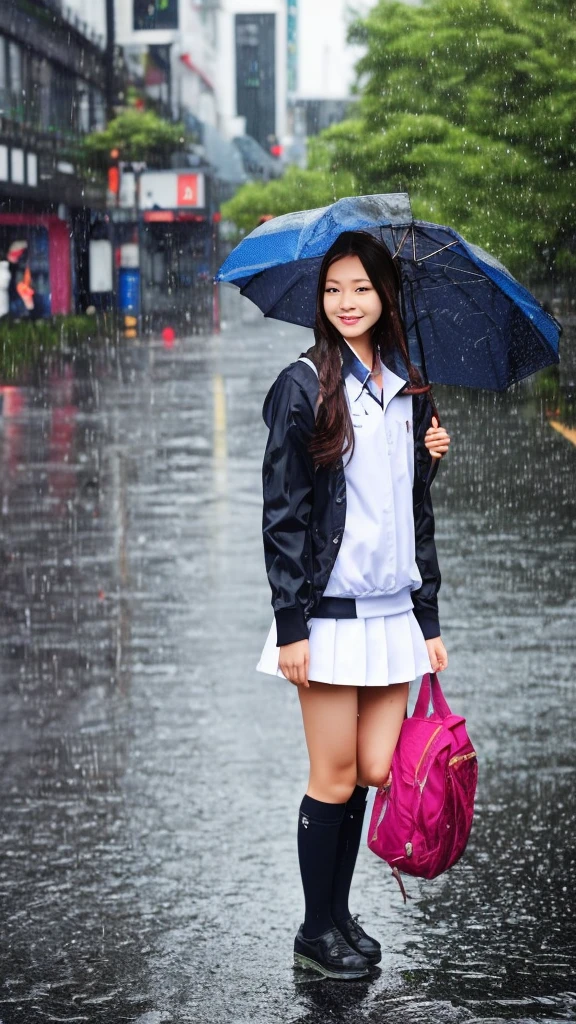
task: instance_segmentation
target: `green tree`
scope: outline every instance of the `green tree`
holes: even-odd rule
[[[486,247],[517,272],[538,268],[576,266],[576,107],[576,4],[561,0],[428,0],[416,7],[394,0],[381,0],[371,12],[351,25],[350,41],[364,45],[365,54],[357,66],[359,100],[352,118],[324,132],[311,151],[308,174],[336,175],[350,187],[346,194],[409,191],[415,216],[452,225],[468,239]],[[298,208],[298,201],[306,192],[305,179],[300,179],[300,195],[285,189],[285,207],[272,213]]]
[[[351,27],[351,41],[364,43],[366,51],[357,68],[362,90],[356,138],[362,145],[362,158],[351,149],[349,126],[338,125],[326,134],[333,161],[341,167],[360,167],[359,185],[386,190],[402,187],[411,192],[415,215],[449,223],[517,269],[568,261],[574,230],[574,202],[576,179],[576,119],[573,98],[576,88],[576,25],[574,4],[551,0],[426,0],[421,7],[410,7],[395,0],[381,0],[371,13]]]
[[[98,168],[108,165],[110,150],[118,149],[122,160],[146,161],[153,166],[161,166],[172,152],[182,149],[187,141],[183,124],[166,122],[152,110],[142,111],[127,109],[110,121],[104,130],[91,133],[84,141],[84,153],[86,161],[92,167]]]
[[[326,160],[319,160],[320,166],[305,170],[292,166],[288,168],[282,178],[271,181],[264,185],[259,182],[251,182],[243,186],[234,197],[222,206],[222,213],[225,218],[234,222],[241,231],[248,232],[257,226],[260,217],[264,215],[276,216],[294,210],[315,208],[330,204],[337,199],[355,192],[355,180],[353,174],[343,171],[331,171]]]

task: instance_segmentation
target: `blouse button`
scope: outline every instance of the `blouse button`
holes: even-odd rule
[[[335,537],[333,540],[334,545],[339,543],[339,537]]]
[[[339,498],[336,498],[336,504],[342,504],[343,500],[345,500],[341,497],[337,497]]]

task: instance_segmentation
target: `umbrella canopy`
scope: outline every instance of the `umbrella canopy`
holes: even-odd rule
[[[559,361],[558,349],[561,326],[521,284],[492,255],[465,240],[452,228],[413,219],[407,193],[345,198],[328,207],[280,216],[258,227],[235,248],[220,269],[215,280],[233,283],[269,317],[309,327],[314,325],[317,282],[323,256],[342,231],[367,230],[385,244],[399,267],[402,285],[401,302],[411,358],[429,382],[501,390],[544,367]]]

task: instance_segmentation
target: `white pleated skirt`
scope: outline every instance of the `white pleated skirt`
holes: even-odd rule
[[[380,686],[413,681],[432,669],[424,637],[413,611],[409,610],[398,614],[368,618],[345,619],[313,618],[309,620],[310,663],[308,676],[310,680],[326,683],[361,686]],[[256,669],[261,672],[285,678],[278,666],[279,649],[276,645],[277,637],[274,618]]]

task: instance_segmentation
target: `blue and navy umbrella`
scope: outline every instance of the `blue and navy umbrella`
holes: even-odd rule
[[[266,316],[311,328],[314,324],[318,275],[323,256],[343,230],[365,230],[381,239],[397,262],[402,280],[402,311],[412,359],[430,382],[474,387],[500,391],[546,366],[558,362],[560,324],[495,258],[479,247],[467,242],[450,227],[413,219],[407,193],[344,198],[328,207],[284,215],[262,224],[240,242],[221,267],[215,280],[234,283]]]

